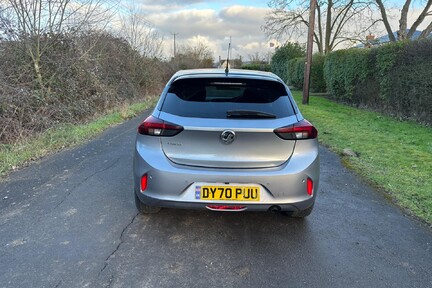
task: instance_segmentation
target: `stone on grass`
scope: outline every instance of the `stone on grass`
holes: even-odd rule
[[[344,156],[353,157],[359,157],[359,153],[356,152],[349,148],[345,148],[342,153]]]

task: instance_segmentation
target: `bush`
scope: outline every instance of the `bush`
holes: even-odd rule
[[[327,56],[324,67],[324,73],[328,89],[334,99],[345,102],[368,107],[381,112],[403,118],[409,118],[432,125],[432,39],[424,39],[419,41],[406,41],[387,44],[381,47],[370,49],[353,49],[336,51]]]

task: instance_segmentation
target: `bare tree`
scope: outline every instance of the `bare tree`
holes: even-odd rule
[[[428,25],[421,33],[418,38],[420,39],[428,37],[432,31],[432,0],[422,1],[425,5],[422,11],[417,18],[408,30],[408,14],[412,1],[410,0],[406,0],[401,10],[399,22],[399,28],[397,31],[397,39],[394,35],[388,19],[389,18],[387,14],[386,9],[382,0],[376,0],[376,4],[378,5],[382,18],[385,27],[389,37],[390,41],[394,42],[398,40],[411,39],[418,28],[423,22],[428,21]]]
[[[11,40],[15,31],[15,28],[12,20],[11,9],[7,7],[1,2],[0,3],[0,41]]]
[[[313,37],[319,53],[329,53],[342,43],[350,43],[363,40],[364,36],[379,20],[374,18],[373,9],[373,0],[328,0],[324,1],[318,1],[316,10],[317,18],[315,22],[315,31]],[[295,38],[305,37],[308,26],[309,7],[310,1],[306,0],[271,0],[268,5],[273,9],[266,17],[263,29],[267,35],[280,38],[284,36]]]
[[[160,58],[162,55],[162,46],[163,38],[161,34],[156,30],[154,25],[143,17],[143,12],[135,5],[127,7],[127,13],[121,13],[121,30],[119,36],[127,40],[130,45],[143,56],[147,58]]]
[[[182,69],[203,68],[209,68],[213,67],[213,52],[204,42],[199,42],[193,46],[189,45],[180,45],[176,53],[176,56],[171,59],[171,63],[174,70]]]
[[[63,39],[62,35],[67,34],[70,36],[82,32],[80,31],[91,29],[106,22],[109,17],[107,13],[111,8],[107,2],[102,0],[80,0],[76,1],[66,0],[4,0],[3,4],[7,10],[11,12],[11,17],[12,25],[16,29],[11,37],[23,44],[26,54],[31,58],[32,69],[39,89],[44,90],[46,83],[42,73],[41,60],[45,53]]]
[[[256,52],[252,54],[248,54],[248,56],[250,63],[255,64],[261,64],[268,63],[268,60],[267,55],[263,54],[259,52]]]

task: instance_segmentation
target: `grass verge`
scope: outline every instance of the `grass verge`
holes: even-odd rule
[[[311,96],[309,105],[301,105],[301,92],[294,91],[293,94],[304,117],[311,121],[317,128],[319,132],[319,141],[337,153],[342,153],[344,148],[349,148],[358,153],[359,157],[343,157],[343,162],[376,186],[386,192],[401,206],[420,218],[431,224],[432,218],[432,128],[423,126],[413,122],[397,120],[380,114],[346,106],[318,96]]]
[[[144,102],[128,105],[124,105],[97,118],[90,122],[80,125],[64,124],[52,129],[50,129],[41,134],[31,138],[24,139],[18,143],[12,144],[0,144],[0,176],[4,176],[8,172],[22,166],[30,161],[38,159],[46,155],[65,148],[75,146],[80,144],[100,133],[109,127],[120,123],[136,116],[141,112],[155,104],[157,99],[154,97],[148,97]]]

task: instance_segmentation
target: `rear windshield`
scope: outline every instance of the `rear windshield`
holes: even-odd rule
[[[250,79],[228,78],[204,78],[180,79],[172,83],[169,89],[161,109],[164,112],[185,117],[210,118],[227,118],[227,113],[234,111],[252,111],[262,113],[258,115],[274,115],[274,118],[281,118],[290,116],[294,114],[287,92],[283,84],[273,81]]]

